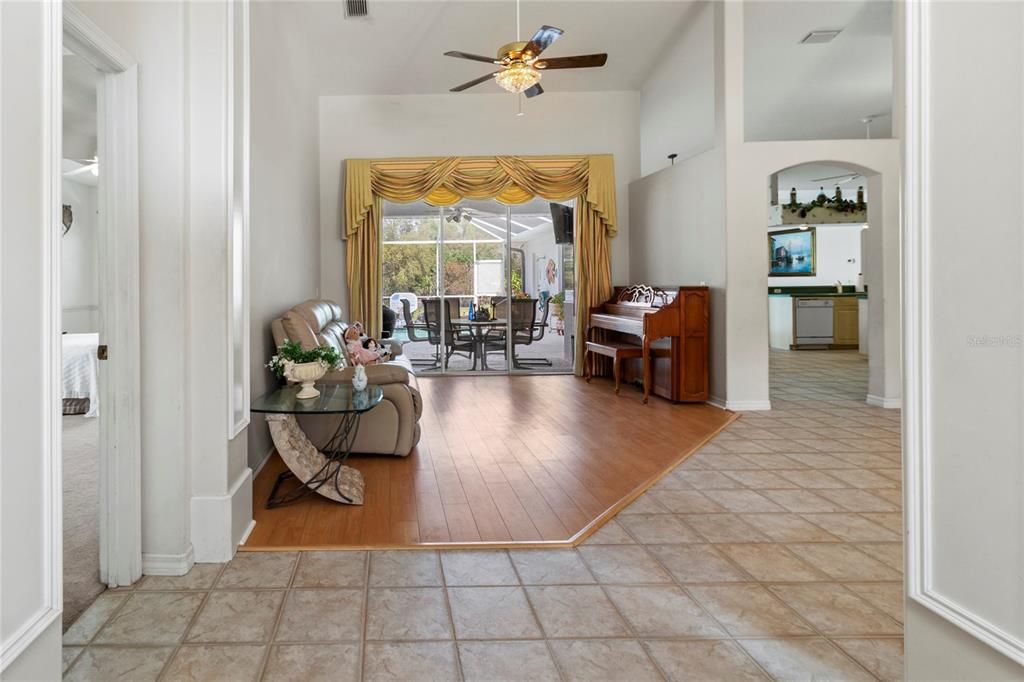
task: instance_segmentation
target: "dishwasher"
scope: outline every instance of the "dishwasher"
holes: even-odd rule
[[[797,299],[795,308],[796,324],[796,345],[827,345],[833,343],[834,300],[828,299]]]

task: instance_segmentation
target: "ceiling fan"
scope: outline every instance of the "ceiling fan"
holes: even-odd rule
[[[498,49],[496,58],[457,51],[443,53],[448,56],[493,64],[499,66],[498,70],[452,88],[450,92],[461,92],[492,79],[501,87],[510,93],[521,93],[530,98],[544,93],[539,81],[544,70],[602,67],[607,62],[607,53],[541,59],[541,53],[563,34],[562,30],[552,26],[544,25],[526,42],[518,41],[507,44]],[[519,4],[517,0],[517,37],[519,18]]]
[[[847,173],[840,175],[832,176],[821,178],[813,179],[810,181],[814,183],[834,180],[838,180],[840,181],[834,184],[845,184],[863,176],[858,173]]]

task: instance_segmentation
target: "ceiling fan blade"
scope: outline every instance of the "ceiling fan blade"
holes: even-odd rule
[[[607,61],[607,54],[603,54],[580,55],[539,60],[533,65],[537,68],[547,70],[553,69],[584,68],[599,67],[604,66]]]
[[[846,178],[847,180],[851,180],[855,178],[860,177],[859,173],[852,172],[849,173],[821,178],[816,179],[812,179],[811,182],[820,182],[839,179]]]
[[[457,86],[450,89],[450,92],[460,92],[468,89],[492,79],[499,71],[485,75]]]
[[[540,84],[538,83],[523,92],[523,93],[527,98],[531,98],[539,95],[543,93],[544,91]]]
[[[459,51],[448,51],[443,54],[447,56],[464,59],[482,62],[494,64],[498,64],[502,63],[493,58]]]
[[[524,48],[522,53],[534,56],[539,55],[564,33],[560,28],[544,25],[538,30]]]

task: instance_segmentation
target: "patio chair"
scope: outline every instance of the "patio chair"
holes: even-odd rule
[[[516,346],[528,345],[543,337],[544,329],[537,330],[536,312],[537,306],[537,299],[511,299],[511,328],[513,348],[513,367],[517,369],[526,369],[539,366],[551,366],[551,361],[543,359],[527,359],[519,358],[516,352]],[[496,306],[496,313],[498,317],[508,317],[509,301],[503,301]],[[505,351],[506,347],[504,330],[502,330],[500,339],[496,340],[494,344],[494,352]],[[547,307],[545,311],[541,324],[546,324],[547,314]]]
[[[445,332],[443,342],[445,346],[445,361],[447,365],[452,356],[456,354],[463,355],[473,363],[472,369],[476,371],[477,359],[475,353],[476,343],[471,331],[454,324],[452,313],[454,308],[458,317],[459,300],[446,299],[444,307],[445,312],[444,321]],[[437,320],[436,327],[440,337],[440,326],[439,319],[440,299],[431,299],[432,305],[428,306],[426,302],[424,312],[429,328],[432,320]]]
[[[440,368],[440,341],[438,333],[436,340],[432,339],[427,323],[415,323],[412,318],[410,299],[402,298],[401,303],[403,317],[408,338],[410,343],[427,342],[434,346],[435,352],[434,358],[410,358],[412,365],[431,369]],[[419,333],[422,329],[423,334]]]
[[[540,321],[533,325],[533,328],[528,340],[522,335],[513,335],[513,351],[517,345],[529,345],[541,341],[544,337],[547,326],[548,317],[550,309],[550,298],[546,297],[540,304],[542,308],[542,315]],[[544,358],[521,358],[514,356],[514,360],[517,367],[525,368],[536,367],[551,367],[553,363],[550,359]]]

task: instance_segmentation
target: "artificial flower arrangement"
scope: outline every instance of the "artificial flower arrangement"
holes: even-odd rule
[[[278,347],[277,352],[266,366],[279,378],[286,378],[290,369],[296,365],[308,363],[319,362],[329,371],[338,367],[341,361],[341,357],[337,350],[329,346],[319,346],[309,350],[304,350],[299,342],[286,341]]]

